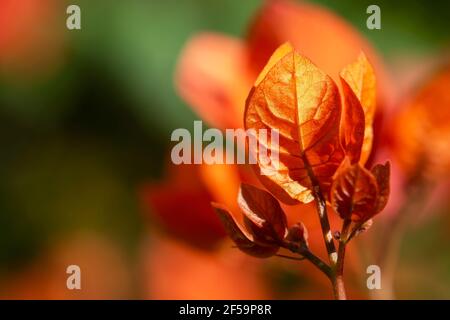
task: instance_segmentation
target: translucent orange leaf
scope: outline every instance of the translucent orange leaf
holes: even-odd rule
[[[279,163],[266,163],[258,158],[259,175],[263,177],[262,182],[276,197],[285,202],[287,196],[295,200],[305,203],[313,200],[311,188],[310,173],[314,174],[317,178],[323,191],[327,193],[330,188],[332,177],[343,158],[343,153],[339,139],[339,125],[341,110],[340,98],[338,90],[332,79],[315,66],[312,62],[295,51],[290,44],[284,44],[273,54],[267,65],[259,76],[247,99],[244,119],[245,129],[267,130],[276,129],[279,133]],[[274,151],[273,146],[269,146],[270,151]],[[249,152],[257,153],[256,149]],[[264,140],[259,143],[264,144]]]
[[[374,71],[371,65],[368,61],[364,53],[361,53],[356,61],[348,65],[342,70],[340,75],[345,81],[359,100],[364,111],[365,119],[364,141],[362,145],[361,157],[360,161],[363,165],[367,160],[371,151],[373,139],[373,131],[372,127],[376,108],[376,79]],[[345,84],[344,87],[344,95],[345,93]]]
[[[279,247],[275,245],[261,245],[254,242],[253,236],[241,228],[239,224],[235,219],[231,213],[223,205],[216,203],[211,203],[222,222],[228,234],[232,240],[240,250],[248,254],[253,256],[262,258],[269,257],[273,255],[278,251]]]
[[[238,203],[245,216],[244,217],[244,222],[247,228],[255,235],[255,240],[264,239],[265,242],[279,243],[285,236],[287,230],[287,226],[286,216],[279,203],[270,193],[247,184],[242,184],[238,196]]]
[[[332,187],[330,196],[332,206],[342,219],[350,219],[353,221],[365,221],[369,219],[377,213],[377,206],[379,193],[376,179],[371,172],[364,168],[358,163],[352,165],[347,157],[336,173],[335,179]]]
[[[384,209],[387,203],[389,197],[390,189],[390,182],[389,184],[390,176],[390,162],[386,162],[384,165],[378,164],[373,167],[371,171],[375,178],[377,182],[379,193],[379,197],[378,199],[376,211],[379,212]]]
[[[341,78],[343,96],[344,98],[343,112],[340,127],[341,143],[352,164],[360,160],[364,139],[365,125],[365,114],[360,102],[344,78]]]

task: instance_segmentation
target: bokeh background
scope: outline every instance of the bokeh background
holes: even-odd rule
[[[192,130],[193,121],[199,118],[177,93],[174,83],[174,75],[180,53],[191,36],[204,30],[244,38],[253,17],[264,2],[259,0],[176,0],[122,1],[0,0],[0,298],[143,298],[330,298],[328,284],[319,274],[303,271],[303,264],[276,260],[262,261],[246,257],[237,250],[227,250],[231,243],[219,241],[225,236],[215,217],[203,216],[192,222],[189,218],[189,207],[199,195],[173,192],[171,197],[164,192],[167,182],[171,131],[183,127]],[[356,28],[375,48],[393,79],[398,97],[406,96],[436,64],[449,54],[450,6],[449,1],[375,1],[381,8],[382,30],[366,29],[366,9],[373,1],[324,1],[313,1],[334,12]],[[401,250],[395,284],[397,298],[450,298],[450,202],[442,196],[406,233]],[[82,291],[69,291],[66,287],[66,266],[78,264],[82,271]],[[68,4],[78,4],[81,8],[82,29],[69,31],[65,26]],[[369,298],[370,294],[364,288],[366,274],[355,278],[354,297]],[[183,203],[187,213],[177,212],[182,206],[164,208],[165,201],[160,198],[169,197],[172,202]],[[179,179],[178,184],[195,179],[188,173]],[[448,196],[448,187],[440,190]]]

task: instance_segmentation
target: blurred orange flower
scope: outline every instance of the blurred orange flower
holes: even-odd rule
[[[350,25],[341,18],[325,8],[315,5],[284,0],[268,0],[260,10],[249,30],[247,38],[243,40],[216,33],[203,33],[193,36],[187,43],[181,55],[175,77],[176,86],[179,93],[197,113],[203,119],[210,125],[221,129],[243,127],[243,115],[245,100],[257,76],[264,66],[275,49],[285,42],[290,42],[297,51],[313,60],[315,64],[337,81],[341,67],[352,63],[362,50],[374,66],[379,82],[378,92],[379,99],[378,106],[391,95],[388,77],[381,61],[369,43]]]
[[[149,215],[155,218],[158,223],[165,229],[175,236],[194,245],[205,248],[213,248],[217,243],[221,239],[225,236],[224,230],[210,205],[213,198],[207,188],[200,180],[200,176],[199,167],[194,165],[178,166],[173,165],[169,167],[169,171],[167,179],[159,183],[148,184],[143,187],[141,192],[145,211],[149,211]]]
[[[246,98],[258,74],[276,48],[283,43],[289,41],[298,51],[312,59],[315,63],[335,80],[339,80],[339,70],[353,61],[363,50],[374,67],[378,80],[378,105],[388,101],[391,95],[388,77],[381,61],[369,43],[350,25],[341,18],[325,8],[316,5],[280,0],[267,0],[251,24],[246,40],[231,37],[220,33],[207,32],[194,35],[187,43],[180,56],[175,75],[175,85],[180,95],[208,125],[221,129],[232,128],[243,128],[243,117]],[[169,168],[169,180],[161,184],[150,184],[144,188],[142,194],[145,204],[158,218],[162,220],[166,230],[185,239],[191,238],[190,243],[198,244],[201,238],[207,236],[212,242],[223,237],[223,230],[214,229],[218,218],[213,214],[209,214],[205,204],[212,200],[225,204],[232,212],[240,212],[236,202],[240,181],[260,186],[249,167],[234,165],[200,165],[196,166],[181,166],[177,169]],[[313,204],[301,206],[289,206],[284,208],[289,224],[297,223],[299,218],[308,225],[310,247],[320,255],[324,255],[320,225],[315,213]],[[195,201],[188,201],[189,205],[183,205],[181,201],[177,204],[177,198],[170,195],[171,190],[182,190],[187,198],[194,189],[190,186],[195,179],[197,188],[203,190],[195,196]],[[349,268],[358,264],[354,255],[350,254],[348,264]],[[337,223],[340,218],[336,215],[331,215],[331,224]],[[218,231],[215,237],[206,230],[213,224],[212,230]],[[190,220],[176,217],[184,214],[188,210]],[[183,170],[191,171],[193,174],[187,180]],[[208,235],[198,235],[200,230]],[[155,259],[154,263],[163,264]],[[177,196],[184,197],[176,191]]]
[[[429,178],[441,178],[447,176],[450,172],[450,152],[449,148],[450,142],[450,66],[446,66],[429,79],[422,87],[419,91],[417,95],[405,103],[403,108],[396,117],[391,127],[396,129],[392,132],[393,140],[392,151],[397,158],[406,175],[411,178],[423,173]]]

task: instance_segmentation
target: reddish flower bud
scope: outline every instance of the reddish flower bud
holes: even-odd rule
[[[300,244],[307,248],[308,248],[309,244],[308,243],[308,232],[305,226],[302,222],[301,222],[295,224],[288,229],[288,232],[286,237],[286,241]]]

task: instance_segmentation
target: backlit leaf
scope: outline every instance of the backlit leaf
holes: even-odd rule
[[[390,189],[390,182],[389,184],[390,176],[390,162],[386,162],[384,165],[378,164],[373,167],[371,171],[375,178],[376,179],[379,191],[379,195],[376,212],[379,212],[384,209],[387,203],[389,197]]]
[[[287,230],[286,223],[286,217],[278,201],[268,192],[247,184],[241,184],[241,186],[238,197],[238,203],[245,216],[244,217],[244,222],[248,229],[254,236],[256,242],[261,241],[263,239],[268,242],[278,242],[283,239]]]
[[[211,203],[222,222],[227,232],[232,240],[240,250],[248,254],[253,256],[262,258],[269,257],[273,255],[278,251],[279,247],[277,246],[268,246],[256,244],[252,236],[242,229],[231,213],[223,205],[216,203]]]
[[[363,165],[367,160],[371,152],[373,137],[373,131],[372,127],[376,108],[376,79],[374,71],[371,65],[368,61],[365,55],[362,52],[354,63],[350,64],[343,69],[340,74],[341,78],[344,79],[361,103],[365,116],[365,125],[364,140],[362,148],[360,161]]]
[[[378,193],[378,188],[376,180],[372,173],[363,167],[358,163],[352,165],[347,157],[336,173],[335,179],[332,186],[330,198],[333,209],[337,212],[342,219],[350,219],[353,221],[365,221],[369,219],[377,213]]]
[[[344,98],[343,112],[340,126],[341,142],[346,154],[352,163],[358,162],[360,159],[364,140],[365,124],[365,115],[360,102],[344,78],[341,78],[343,96]]]
[[[286,196],[304,203],[314,200],[311,189],[310,172],[316,176],[323,191],[327,193],[331,186],[332,177],[344,156],[339,139],[339,125],[341,110],[340,96],[335,83],[309,60],[295,51],[290,44],[284,44],[274,53],[266,66],[259,76],[247,99],[244,120],[246,129],[276,129],[279,133],[279,162],[264,163],[258,159],[259,173],[264,175],[262,182],[276,197],[285,202]],[[269,146],[270,151],[274,151],[273,146]],[[255,154],[258,150],[249,150]],[[280,188],[273,188],[274,184]]]

